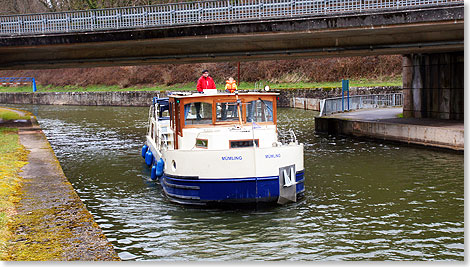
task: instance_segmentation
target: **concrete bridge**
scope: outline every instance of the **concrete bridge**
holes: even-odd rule
[[[0,17],[2,27],[0,43],[0,69],[62,68],[66,67],[150,64],[157,63],[186,63],[216,61],[234,61],[310,57],[424,53],[463,51],[464,41],[464,10],[462,1],[410,0],[400,1],[382,0],[362,1],[352,0],[332,1],[328,0],[318,1],[264,0],[247,5],[241,3],[227,7],[213,6],[205,7],[207,11],[195,7],[171,6],[174,10],[172,24],[164,11],[155,11],[154,23],[143,24],[142,9],[122,10],[118,9],[104,10],[91,14],[81,12],[59,13],[52,16],[41,15]],[[201,19],[195,20],[195,12],[203,14]],[[306,5],[324,3],[316,8]],[[290,7],[295,2],[299,7]],[[237,12],[228,13],[237,7]],[[128,16],[123,18],[125,12]]]
[[[463,119],[463,61],[464,39],[464,3],[460,0],[249,0],[245,1],[218,1],[198,2],[142,7],[0,17],[0,69],[26,69],[80,67],[169,63],[182,63],[302,58],[309,57],[377,55],[386,54],[404,54],[404,116]]]

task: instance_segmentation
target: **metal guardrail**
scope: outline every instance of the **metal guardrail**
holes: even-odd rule
[[[439,5],[454,2],[464,2],[464,0],[223,0],[221,1],[206,1],[164,4],[148,6],[115,8],[95,10],[35,14],[4,16],[0,16],[0,36],[24,35],[54,33],[105,30],[191,24],[214,22],[223,22],[286,17],[290,17],[310,15],[321,15],[351,12],[360,12],[381,9],[385,10],[409,7]]]
[[[371,108],[388,107],[403,106],[403,93],[394,93],[392,94],[383,94],[361,95],[355,95],[349,97],[349,110],[353,110]],[[343,102],[343,97],[336,97],[334,98],[329,98],[321,100],[320,105],[320,117],[323,116],[344,111]]]
[[[36,92],[37,88],[36,86],[36,82],[34,77],[0,77],[0,86],[9,85],[16,85],[27,84],[31,84],[33,89],[33,92]]]

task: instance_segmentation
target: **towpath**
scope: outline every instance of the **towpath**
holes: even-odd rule
[[[20,174],[24,179],[20,200],[17,206],[17,214],[13,219],[11,225],[13,237],[10,243],[10,252],[11,260],[31,261],[38,260],[82,260],[86,261],[109,260],[119,260],[119,258],[111,245],[102,232],[66,177],[48,141],[33,115],[29,126],[21,125],[19,129],[20,142],[30,152],[28,156],[28,164],[23,167]]]

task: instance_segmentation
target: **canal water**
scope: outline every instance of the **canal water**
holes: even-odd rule
[[[31,111],[36,115],[60,162],[66,175],[91,213],[123,260],[158,260],[162,261],[211,260],[270,260],[314,261],[328,260],[464,260],[464,155],[402,145],[315,134],[313,117],[316,112],[293,109],[279,109],[279,128],[293,128],[299,141],[305,144],[305,197],[301,202],[279,207],[233,210],[192,208],[170,203],[165,198],[159,185],[150,180],[149,171],[139,153],[145,139],[148,109],[135,107],[105,107],[9,105]]]

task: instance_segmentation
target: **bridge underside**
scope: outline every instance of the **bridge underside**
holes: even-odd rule
[[[0,69],[22,69],[55,68],[172,63],[183,63],[256,60],[335,56],[355,56],[389,54],[435,53],[464,51],[464,27],[463,4],[441,7],[410,10],[397,10],[385,12],[374,12],[336,16],[311,17],[230,23],[222,23],[110,31],[71,33],[0,38]]]

